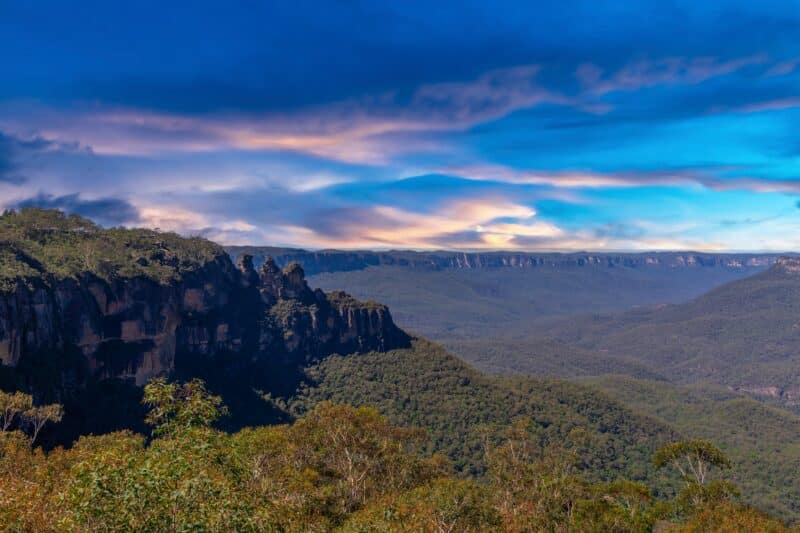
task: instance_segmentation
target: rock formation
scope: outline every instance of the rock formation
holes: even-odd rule
[[[280,270],[272,260],[265,261],[257,273],[250,256],[239,256],[236,268],[226,254],[171,283],[165,284],[142,277],[105,280],[91,273],[56,281],[43,278],[21,279],[12,290],[0,292],[0,362],[7,367],[19,367],[31,356],[61,358],[67,353],[79,354],[85,359],[86,369],[92,377],[130,379],[140,386],[153,376],[171,374],[176,368],[176,360],[225,354],[240,354],[244,358],[273,359],[300,364],[329,354],[388,349],[404,344],[406,337],[395,325],[387,308],[383,305],[359,302],[342,293],[327,294],[309,289],[302,268],[295,263]]]
[[[143,229],[101,228],[87,219],[53,210],[30,208],[0,213],[0,390],[23,390],[32,394],[36,403],[63,403],[66,414],[49,444],[70,444],[79,434],[107,432],[126,427],[145,432],[141,386],[156,375],[182,380],[201,377],[215,393],[222,395],[232,414],[224,423],[229,428],[287,420],[290,414],[263,398],[289,397],[307,382],[306,367],[327,355],[391,349],[408,345],[409,337],[396,327],[386,306],[358,301],[342,293],[327,294],[309,287],[302,267],[292,263],[281,270],[274,260],[262,258],[255,266],[252,257],[239,253],[235,265],[222,248],[205,239]]]

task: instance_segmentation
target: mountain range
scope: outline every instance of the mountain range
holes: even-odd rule
[[[798,301],[800,259],[769,254],[701,254],[697,253],[581,254],[401,252],[360,252],[269,249],[281,261],[298,261],[317,273],[311,280],[326,289],[342,288],[362,297],[388,302],[401,326],[444,344],[461,357],[490,373],[572,377],[618,374],[683,383],[711,382],[795,408],[800,400]],[[257,260],[264,253],[250,247]]]
[[[481,477],[486,471],[483,448],[521,416],[532,420],[532,431],[541,444],[572,442],[587,478],[606,482],[622,477],[655,485],[657,497],[676,493],[676,478],[659,476],[649,458],[660,445],[681,438],[709,438],[718,441],[735,462],[746,501],[791,521],[799,517],[800,482],[791,474],[799,463],[800,417],[746,398],[770,386],[769,400],[791,408],[797,297],[800,289],[800,260],[767,255],[659,254],[464,254],[400,252],[323,252],[304,265],[299,251],[273,257],[252,249],[226,250],[206,240],[146,230],[104,229],[87,220],[55,211],[27,209],[0,217],[0,389],[31,392],[36,403],[60,402],[66,407],[64,423],[46,429],[41,440],[48,446],[70,443],[80,435],[128,428],[145,432],[141,385],[157,375],[179,380],[200,378],[229,405],[231,414],[219,427],[227,429],[292,421],[325,401],[375,407],[395,423],[426,429],[426,451],[444,453],[461,475]],[[357,265],[340,270],[320,270],[334,264]],[[397,311],[373,299],[397,301]]]

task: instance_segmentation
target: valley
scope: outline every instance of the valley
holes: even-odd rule
[[[705,260],[708,267],[671,257],[672,267],[653,267],[654,260],[629,261],[629,266],[588,266],[570,259],[548,266],[509,266],[509,262],[482,266],[421,261],[427,254],[415,254],[418,262],[397,266],[397,256],[392,264],[369,264],[343,252],[327,252],[308,259],[318,272],[310,279],[327,289],[344,288],[362,297],[391,302],[398,324],[439,342],[480,371],[514,380],[521,376],[562,377],[599,390],[642,415],[653,418],[681,435],[709,439],[720,444],[737,466],[739,484],[765,509],[784,516],[798,516],[797,496],[800,490],[794,473],[800,465],[797,444],[800,440],[800,418],[796,413],[800,343],[796,337],[800,283],[794,258],[759,257],[757,267],[732,269],[730,264],[747,264],[748,258]],[[304,259],[296,250],[290,257]]]

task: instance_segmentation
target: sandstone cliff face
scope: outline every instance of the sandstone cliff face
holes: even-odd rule
[[[300,263],[309,275],[330,272],[361,270],[371,266],[387,265],[421,269],[481,269],[504,268],[533,269],[599,268],[717,268],[753,271],[765,269],[777,260],[777,256],[765,254],[717,254],[682,252],[644,253],[544,253],[510,252],[467,253],[459,252],[422,252],[402,251],[372,252],[327,250],[317,251],[263,247],[231,247],[228,251],[234,256],[249,254],[255,257],[256,264],[260,264],[266,256],[273,257],[277,264],[283,265],[295,262]]]
[[[123,378],[141,385],[153,376],[169,374],[176,370],[176,361],[200,357],[229,356],[239,354],[241,360],[273,359],[298,364],[336,352],[344,354],[360,351],[389,349],[405,343],[405,334],[396,327],[387,308],[377,304],[358,302],[340,293],[329,296],[309,288],[299,264],[281,270],[269,259],[256,271],[250,256],[240,256],[236,268],[225,254],[173,283],[164,285],[143,277],[106,281],[91,274],[56,281],[39,278],[20,280],[11,291],[0,292],[0,362],[7,367],[23,367],[26,360],[59,359],[69,354],[83,357],[88,375],[96,379]]]
[[[785,273],[790,274],[796,274],[800,273],[800,257],[780,257],[775,264],[775,270]]]

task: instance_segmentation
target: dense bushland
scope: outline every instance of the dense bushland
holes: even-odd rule
[[[30,531],[183,531],[187,530],[314,531],[488,531],[650,531],[656,526],[661,530],[709,531],[723,525],[728,530],[783,531],[783,525],[735,502],[736,488],[717,474],[729,461],[711,444],[702,440],[665,445],[654,457],[654,466],[681,470],[682,488],[676,499],[657,499],[644,484],[622,480],[592,485],[581,475],[575,450],[565,445],[542,446],[531,429],[531,420],[517,418],[497,443],[483,442],[487,473],[483,479],[455,477],[450,463],[441,455],[421,452],[422,432],[394,426],[372,408],[358,408],[322,402],[293,424],[252,428],[228,435],[208,426],[225,412],[220,398],[210,394],[198,379],[181,385],[157,379],[146,386],[144,398],[156,436],[151,439],[126,431],[82,438],[69,449],[43,450],[31,447],[30,439],[18,430],[0,432],[0,526],[5,530]]]
[[[143,229],[101,228],[85,218],[52,210],[29,208],[16,211],[9,211],[0,215],[0,289],[12,289],[16,280],[33,278],[62,279],[88,273],[107,280],[117,277],[131,277],[142,276],[164,283],[180,278],[184,273],[194,271],[224,254],[222,248],[206,239],[182,237],[176,234]]]

